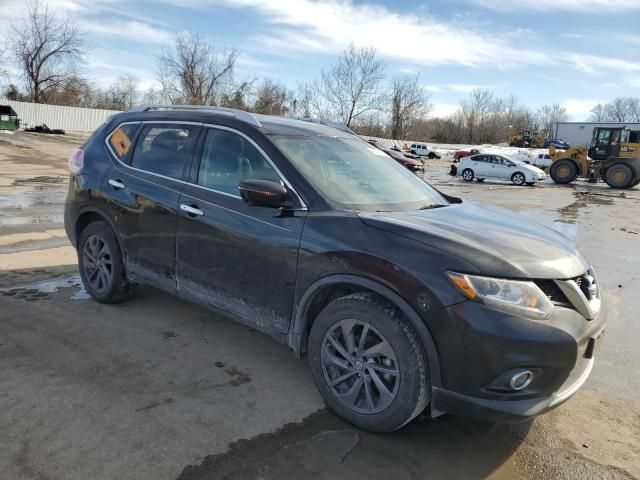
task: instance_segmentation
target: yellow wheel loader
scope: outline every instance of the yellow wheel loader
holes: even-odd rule
[[[553,144],[549,148],[549,153],[553,162],[550,168],[550,176],[557,183],[564,184],[572,182],[578,177],[586,178],[591,182],[596,182],[602,179],[612,188],[631,188],[640,183],[640,131],[632,131],[626,128],[596,127],[594,129],[591,146],[588,151],[585,147],[577,147],[564,150],[557,150]]]
[[[517,134],[510,137],[509,140],[509,146],[513,147],[536,148],[544,148],[544,137],[538,136],[537,132],[523,131]]]

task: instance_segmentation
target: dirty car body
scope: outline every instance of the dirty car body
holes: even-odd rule
[[[116,277],[113,281],[148,284],[228,314],[279,339],[299,355],[308,354],[312,374],[325,400],[339,415],[364,428],[387,432],[401,427],[427,407],[432,417],[447,413],[493,420],[522,420],[544,412],[568,399],[586,380],[593,365],[595,348],[606,323],[604,301],[592,268],[573,243],[557,233],[510,214],[480,204],[446,196],[354,136],[323,125],[236,111],[171,107],[116,114],[69,160],[72,172],[65,212],[65,227],[72,244],[78,249],[82,279],[98,301],[111,301],[92,286],[93,268]],[[101,248],[110,251],[109,257],[99,259]],[[406,355],[401,346],[409,345],[414,353]],[[377,316],[383,320],[375,324],[367,320]],[[371,173],[358,165],[373,165]]]

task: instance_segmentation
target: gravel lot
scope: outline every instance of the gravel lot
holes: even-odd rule
[[[67,188],[66,157],[85,138],[81,135],[0,134],[0,448],[0,479],[305,479],[383,479],[454,478],[531,479],[640,478],[640,321],[640,279],[640,188],[619,192],[602,185],[557,186],[550,182],[523,188],[500,182],[466,183],[448,176],[447,161],[427,161],[426,178],[445,192],[507,208],[572,237],[591,260],[610,299],[610,320],[593,372],[586,386],[568,403],[535,421],[516,425],[492,425],[448,417],[431,420],[422,417],[397,433],[376,436],[355,429],[326,411],[311,379],[307,366],[282,345],[238,323],[149,288],[138,288],[131,301],[111,307],[88,300],[79,283],[74,253],[62,231],[62,207]]]

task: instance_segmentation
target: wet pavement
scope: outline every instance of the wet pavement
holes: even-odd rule
[[[466,183],[448,176],[448,162],[429,161],[427,178],[445,193],[483,201],[516,211],[575,240],[592,263],[609,297],[610,321],[591,376],[584,388],[565,405],[531,422],[511,425],[493,425],[446,416],[433,420],[421,417],[399,432],[380,436],[357,430],[326,411],[304,362],[297,360],[287,348],[238,323],[149,288],[139,288],[131,301],[108,307],[87,299],[78,279],[71,248],[61,232],[61,210],[66,192],[66,157],[82,139],[20,134],[0,137],[0,419],[0,478],[21,479],[155,479],[393,479],[459,478],[530,479],[640,478],[640,352],[639,293],[640,188],[622,192],[600,185],[557,186],[553,182],[525,188],[499,182]]]

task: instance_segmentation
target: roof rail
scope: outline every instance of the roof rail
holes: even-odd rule
[[[355,136],[358,136],[354,131],[339,122],[335,122],[321,119],[317,118],[308,117],[292,116],[291,118],[297,120],[305,121],[307,122],[316,123],[337,129],[347,133],[349,133]]]
[[[234,116],[237,119],[244,122],[258,127],[262,126],[258,119],[251,113],[241,110],[231,108],[215,106],[197,105],[139,105],[130,109],[129,112],[163,111],[208,111],[217,112]]]

